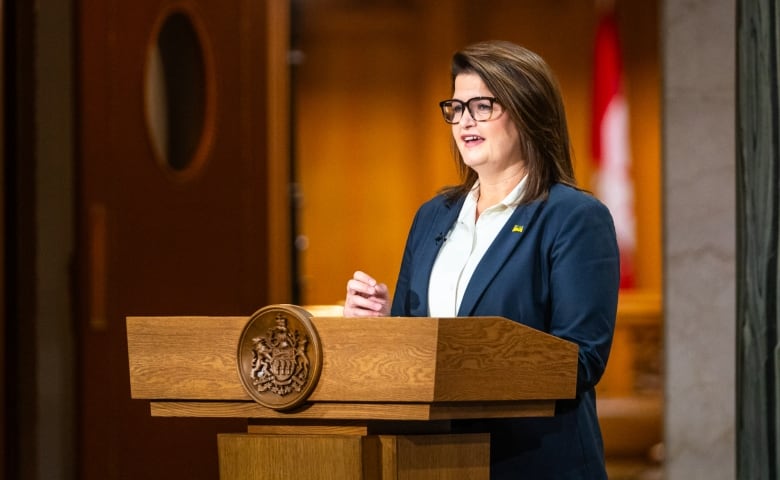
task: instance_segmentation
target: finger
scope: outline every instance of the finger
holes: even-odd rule
[[[375,285],[375,295],[382,298],[386,298],[385,299],[389,297],[389,290],[386,284],[382,283]]]
[[[380,316],[385,309],[382,304],[365,297],[357,295],[351,297],[345,302],[344,311],[344,316],[348,317],[353,316]]]
[[[373,286],[361,280],[354,279],[350,279],[347,283],[347,290],[348,294],[357,294],[365,296],[370,296],[376,294],[376,288]]]
[[[355,294],[351,295],[348,295],[345,302],[345,306],[367,310],[376,311],[381,311],[386,302],[384,299],[373,296],[366,296],[359,294]]]
[[[361,282],[373,287],[377,284],[377,281],[372,277],[366,273],[361,271],[356,271],[353,275],[353,279]]]

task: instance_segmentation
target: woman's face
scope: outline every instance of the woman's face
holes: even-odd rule
[[[452,125],[452,134],[465,164],[475,170],[482,181],[494,179],[499,180],[506,176],[515,174],[525,167],[525,162],[522,155],[519,133],[509,114],[499,105],[491,120],[476,122],[466,108],[459,122]],[[478,75],[474,73],[463,73],[455,77],[453,98],[465,102],[475,97],[494,97]]]

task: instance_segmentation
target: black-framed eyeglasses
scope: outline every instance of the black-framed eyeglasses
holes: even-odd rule
[[[475,121],[483,122],[494,118],[494,114],[500,115],[501,111],[500,105],[495,97],[475,97],[465,101],[454,99],[445,100],[439,103],[445,122],[452,124],[459,123],[466,108],[471,116]]]

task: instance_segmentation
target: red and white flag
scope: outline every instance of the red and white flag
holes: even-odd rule
[[[636,233],[633,203],[633,187],[630,175],[630,152],[628,122],[628,106],[623,91],[622,66],[617,27],[612,11],[602,14],[596,31],[594,60],[592,143],[593,157],[595,164],[595,193],[609,209],[615,222],[621,262],[621,288],[630,288],[634,286],[634,257],[636,242]]]

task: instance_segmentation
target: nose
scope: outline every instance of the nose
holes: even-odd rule
[[[459,121],[459,125],[464,126],[464,122],[466,126],[471,126],[476,124],[477,123],[474,119],[469,108],[464,108],[464,110]]]

